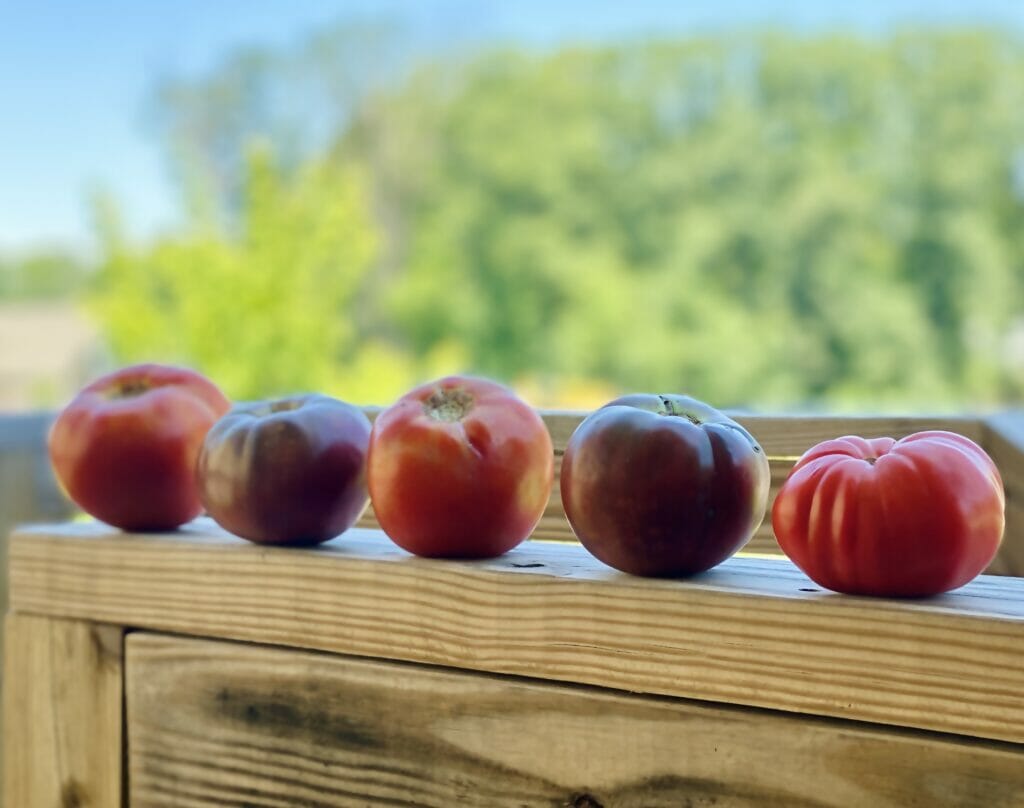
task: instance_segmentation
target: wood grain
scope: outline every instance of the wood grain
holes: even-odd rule
[[[530,541],[501,558],[485,562],[435,561],[410,557],[375,532],[356,530],[315,550],[264,548],[246,544],[201,521],[174,535],[124,535],[98,524],[26,529],[12,537],[10,575],[14,610],[103,621],[130,626],[585,683],[622,689],[922,728],[1024,743],[1024,580],[983,577],[953,594],[928,600],[903,602],[851,597],[822,592],[785,560],[734,559],[692,581],[644,580],[613,572],[575,546]]]
[[[812,416],[808,415],[772,416],[730,412],[731,416],[751,432],[769,457],[796,459],[808,449],[820,441],[845,435],[855,434],[864,437],[888,437],[899,438],[919,431],[941,429],[960,433],[980,443],[984,430],[979,419],[971,417],[939,416]],[[587,413],[549,410],[542,413],[551,434],[556,453],[561,453],[573,431]]]
[[[9,615],[6,619],[4,702],[4,805],[11,806],[69,808],[120,808],[122,788],[122,633],[119,628],[27,615]]]
[[[847,722],[810,720],[764,711],[725,708],[597,690],[247,645],[133,633],[127,640],[127,715],[131,805],[140,808],[169,805],[352,806],[602,806],[664,808],[683,806],[870,806],[876,808],[919,805],[931,808],[1024,804],[1024,748],[984,743],[963,743],[926,733],[884,731]]]

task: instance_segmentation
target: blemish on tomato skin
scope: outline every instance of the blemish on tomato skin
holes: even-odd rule
[[[467,443],[480,458],[486,458],[490,453],[493,446],[493,438],[485,423],[473,419],[462,422],[462,427]]]

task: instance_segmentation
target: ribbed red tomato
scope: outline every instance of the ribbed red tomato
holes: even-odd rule
[[[778,543],[789,558],[819,585],[850,594],[904,597],[931,596],[964,585],[984,570],[996,554],[1003,534],[1005,498],[1001,478],[996,466],[982,448],[964,436],[944,431],[925,431],[900,439],[847,436],[819,443],[801,457],[781,489],[773,505],[772,521]]]

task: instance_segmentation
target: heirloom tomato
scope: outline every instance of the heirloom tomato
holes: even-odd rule
[[[368,481],[372,505],[380,526],[397,545],[416,555],[439,557],[486,558],[500,555],[522,542],[537,524],[549,500],[553,475],[553,451],[550,436],[540,416],[506,387],[485,379],[453,376],[415,388],[376,418],[371,436],[368,463]]]
[[[190,369],[151,364],[127,367],[98,379],[84,388],[58,416],[49,433],[48,448],[55,475],[69,497],[87,513],[112,525],[128,530],[148,531],[174,529],[202,512],[194,476],[195,460],[208,429],[231,405],[214,383]]]
[[[999,472],[987,454],[967,437],[944,431],[926,431],[897,440],[846,436],[818,444],[803,455],[778,493],[773,508],[773,525],[780,548],[814,581],[827,589],[854,594],[905,597],[933,595],[961,586],[982,572],[997,553],[1004,527],[1004,493]]]
[[[312,394],[238,405],[216,423],[206,436],[195,470],[202,501],[209,515],[228,531],[256,543],[310,545],[325,541],[351,528],[369,502],[365,479],[365,463],[371,424],[361,409],[328,396]]]
[[[769,488],[769,464],[759,444],[740,424],[708,405],[687,396],[634,394],[614,400],[588,416],[569,439],[560,472],[563,508],[579,541],[599,560],[621,571],[644,576],[684,576],[706,571],[733,554],[747,542],[764,518]]]

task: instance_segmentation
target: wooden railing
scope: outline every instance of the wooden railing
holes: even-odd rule
[[[514,804],[609,805],[652,797],[680,806],[704,795],[745,804],[902,805],[919,800],[925,783],[929,805],[1024,805],[1024,680],[1018,660],[1024,626],[1024,412],[986,418],[858,418],[738,416],[770,457],[774,492],[804,449],[823,439],[848,434],[901,436],[925,429],[952,429],[984,445],[1001,470],[1007,495],[1006,535],[989,572],[1011,577],[981,579],[934,602],[896,602],[811,591],[800,573],[782,559],[738,558],[696,581],[648,581],[613,575],[579,548],[540,541],[525,544],[509,559],[463,564],[409,558],[378,533],[359,531],[315,551],[253,548],[200,519],[186,530],[139,539],[99,524],[60,524],[22,529],[11,540],[11,603],[5,624],[4,731],[7,805],[225,803],[293,804],[310,799],[309,778],[327,794],[397,794],[406,802],[428,793],[437,805],[465,804],[466,794],[527,794]],[[44,447],[48,414],[0,417],[0,548],[6,557],[8,529],[16,522],[61,521],[72,512],[53,479]],[[571,540],[556,483],[536,538]],[[581,413],[545,413],[559,462]],[[744,552],[779,554],[767,522]]]
[[[53,417],[50,413],[36,412],[13,415],[0,415],[0,563],[3,574],[0,578],[0,606],[6,607],[7,536],[15,525],[29,522],[64,520],[74,512],[74,508],[61,493],[51,471],[46,448],[46,434]]]
[[[1002,474],[1007,497],[1005,538],[999,555],[986,572],[1024,577],[1024,410],[987,417],[890,417],[766,416],[736,415],[737,419],[756,436],[772,463],[772,499],[799,455],[821,440],[846,434],[858,434],[866,437],[889,436],[896,438],[925,429],[944,429],[958,432],[981,444],[993,457]],[[5,538],[14,524],[37,521],[54,521],[66,518],[74,511],[55,483],[46,455],[45,437],[52,415],[46,412],[0,417],[0,537]],[[549,505],[534,535],[538,538],[573,541],[573,536],[560,502],[557,472],[566,443],[584,414],[576,412],[545,411],[544,415],[554,442],[556,458],[556,479]],[[767,518],[743,552],[775,555],[780,553]],[[360,526],[377,526],[371,507],[360,520]],[[6,559],[6,540],[0,542],[0,558]]]

